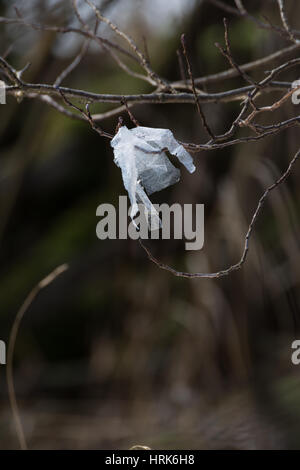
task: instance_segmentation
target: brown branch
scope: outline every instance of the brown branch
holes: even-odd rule
[[[199,101],[198,95],[196,90],[193,76],[190,63],[188,56],[187,51],[185,40],[185,36],[183,33],[181,36],[181,42],[183,50],[183,53],[186,60],[187,67],[188,73],[190,78],[195,101],[197,108],[199,114],[204,128],[213,141],[215,137],[208,124],[206,118]]]
[[[148,258],[161,269],[165,270],[178,277],[182,277],[191,279],[196,278],[201,278],[214,279],[229,275],[231,273],[241,268],[245,262],[249,251],[249,245],[253,229],[257,221],[259,215],[270,192],[277,188],[280,185],[287,179],[300,155],[300,148],[291,161],[283,174],[271,185],[266,189],[259,200],[250,222],[244,241],[244,248],[241,256],[238,262],[225,269],[216,272],[208,273],[202,272],[192,273],[179,271],[158,260],[154,257],[149,249],[145,246],[143,242],[139,239],[140,244],[147,254]]]
[[[31,23],[23,19],[17,18],[12,18],[0,17],[0,23],[7,24],[19,24],[40,31],[51,31],[60,34],[74,33],[96,41],[101,45],[105,44],[110,48],[115,50],[135,61],[139,62],[136,56],[112,41],[93,34],[91,30],[87,31],[71,27],[61,27],[43,24]],[[275,60],[277,60],[292,52],[300,48],[300,42],[297,43],[282,49],[260,59],[241,65],[240,68],[245,71],[260,67]],[[194,79],[196,85],[213,83],[234,77],[239,73],[233,68],[222,72],[201,77]],[[181,82],[177,81],[171,83],[173,88],[180,88],[186,85],[186,80],[184,77]],[[142,75],[137,78],[144,78],[142,79],[149,78]],[[118,56],[112,56],[114,60]]]
[[[284,28],[277,26],[269,22],[265,23],[249,13],[242,4],[241,0],[235,1],[238,6],[238,8],[229,7],[226,3],[220,0],[206,0],[207,2],[212,4],[221,9],[229,13],[242,18],[246,18],[255,23],[258,28],[262,29],[267,30],[275,33],[287,39],[290,39],[290,35],[288,31]],[[300,35],[300,31],[296,31],[292,30],[292,33],[299,36]]]
[[[130,119],[136,127],[140,126],[140,125],[138,121],[130,110],[127,103],[125,96],[122,101],[122,103],[124,106],[128,114]]]
[[[182,82],[178,82],[178,85],[180,88],[181,83],[184,84],[185,87],[188,87],[188,81],[186,75],[183,61],[182,54],[180,49],[177,49],[176,53],[177,55],[178,62],[180,74]],[[177,85],[177,84],[175,85],[176,87]]]
[[[132,38],[127,34],[122,31],[111,21],[100,13],[99,9],[89,0],[84,0],[90,7],[94,12],[98,20],[107,24],[111,29],[115,33],[124,40],[125,40],[136,55],[142,68],[145,70],[149,78],[158,86],[164,89],[168,90],[172,92],[172,88],[168,82],[160,77],[157,73],[153,71],[146,57],[143,53],[138,47]]]
[[[243,5],[242,0],[235,0],[235,2],[236,6],[242,16],[247,15],[247,12],[244,6]]]
[[[66,87],[56,87],[52,85],[27,83],[23,81],[16,85],[11,85],[6,87],[7,93],[18,96],[22,93],[25,96],[29,93],[54,96],[59,97],[59,90],[62,90],[66,97],[80,99],[90,103],[105,103],[120,104],[124,98],[124,95],[114,94],[102,94]],[[155,92],[153,93],[125,95],[127,103],[136,104],[150,103],[155,104],[180,103],[195,103],[195,97],[190,93],[161,93]],[[252,91],[256,87],[252,86],[247,86],[222,92],[212,93],[206,93],[202,92],[197,94],[198,101],[202,103],[208,103],[229,102],[243,99],[247,97],[249,91]],[[285,90],[291,88],[292,84],[291,82],[270,81],[264,91]],[[1,59],[0,61],[0,69],[1,67]]]
[[[228,25],[227,20],[225,17],[223,20],[224,25],[225,33],[224,32],[226,48],[221,47],[220,44],[216,43],[215,44],[223,55],[226,57],[230,64],[245,81],[256,87],[257,85],[251,77],[246,73],[244,69],[239,66],[235,60],[232,54],[231,49],[229,37]]]
[[[28,27],[37,31],[48,31],[60,34],[74,33],[89,39],[91,39],[106,45],[111,48],[121,53],[132,60],[138,63],[138,60],[136,56],[121,46],[108,39],[94,34],[91,30],[87,31],[83,29],[72,27],[66,27],[44,24],[37,23],[33,23],[28,21],[23,18],[14,18],[0,17],[0,23],[5,24],[15,24]]]
[[[59,86],[68,75],[79,65],[86,53],[88,49],[89,45],[89,41],[83,43],[83,45],[77,56],[74,59],[60,74],[56,79],[54,83],[54,86]]]
[[[288,23],[288,22],[285,9],[285,5],[284,0],[277,0],[277,1],[279,8],[281,18],[284,28],[286,31],[290,39],[293,43],[298,44],[299,42],[295,37]]]
[[[22,87],[22,82],[16,70],[2,57],[0,57],[0,67],[4,72],[7,77],[11,82],[13,85]]]
[[[91,38],[90,38],[84,42],[78,54],[74,59],[60,74],[57,78],[54,83],[54,86],[58,86],[61,85],[62,81],[78,66],[87,52],[91,41]],[[95,37],[97,32],[98,26],[98,21],[96,21],[93,33]],[[78,15],[80,19],[82,19],[81,18],[77,9],[76,6],[75,0],[73,4],[75,11]]]
[[[58,88],[63,100],[66,104],[67,105],[79,112],[89,123],[94,130],[101,136],[99,137],[105,137],[109,139],[112,139],[113,137],[114,136],[109,133],[108,133],[100,128],[94,121],[93,117],[91,116],[88,103],[86,105],[86,110],[84,110],[78,106],[70,102],[66,96],[65,95],[61,88]]]

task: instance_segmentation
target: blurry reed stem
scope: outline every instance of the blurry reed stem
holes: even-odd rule
[[[7,363],[6,374],[9,398],[11,408],[16,428],[17,435],[21,449],[26,450],[28,449],[27,445],[16,396],[13,375],[13,358],[16,341],[17,336],[21,322],[26,312],[41,290],[51,283],[62,273],[68,269],[67,263],[59,266],[37,284],[28,295],[16,315],[10,334],[8,346]]]

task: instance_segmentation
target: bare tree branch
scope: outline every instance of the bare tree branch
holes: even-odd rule
[[[244,241],[244,246],[242,254],[238,262],[225,269],[215,272],[210,273],[200,272],[193,273],[176,270],[168,265],[161,262],[154,257],[149,249],[145,246],[143,242],[139,239],[140,244],[147,254],[150,261],[160,268],[169,272],[178,277],[189,278],[189,279],[200,278],[214,279],[226,276],[240,269],[246,261],[249,249],[250,240],[253,230],[267,198],[269,194],[286,180],[290,174],[300,155],[300,149],[299,149],[289,164],[285,172],[271,185],[266,189],[259,200],[250,222]]]
[[[296,44],[299,42],[295,37],[288,23],[288,22],[285,9],[285,5],[284,0],[277,0],[280,12],[281,19],[284,27],[291,41],[295,43]]]
[[[214,140],[214,135],[209,126],[199,101],[198,95],[196,90],[193,76],[190,63],[187,52],[185,40],[185,36],[183,33],[181,36],[181,41],[184,55],[186,60],[188,72],[191,81],[193,94],[197,108],[199,114],[204,128],[210,137]]]
[[[59,34],[74,33],[82,36],[85,41],[79,53],[67,67],[62,71],[53,84],[37,83],[29,83],[22,78],[28,66],[18,71],[4,58],[0,56],[0,68],[7,81],[6,86],[6,93],[15,97],[19,101],[24,98],[37,99],[50,106],[67,117],[87,122],[100,136],[111,139],[114,134],[103,129],[96,123],[110,117],[118,116],[117,130],[123,124],[120,114],[126,111],[134,125],[138,127],[139,123],[132,112],[132,107],[147,104],[196,104],[203,126],[210,139],[206,142],[195,143],[181,142],[188,151],[193,152],[217,150],[234,145],[255,142],[275,135],[289,128],[300,125],[300,115],[293,116],[279,122],[262,125],[255,119],[266,113],[271,113],[286,105],[293,95],[300,87],[294,88],[291,81],[278,81],[278,76],[300,64],[300,59],[296,57],[285,59],[289,54],[295,54],[300,46],[300,32],[291,28],[287,18],[284,0],[274,0],[274,5],[278,4],[282,25],[274,25],[268,20],[264,22],[249,13],[241,0],[234,0],[235,7],[220,0],[205,0],[210,4],[240,18],[254,22],[257,27],[266,30],[292,42],[291,45],[253,61],[241,65],[235,60],[230,41],[227,21],[224,19],[224,36],[225,46],[216,45],[230,64],[230,68],[221,72],[198,78],[194,78],[187,51],[184,34],[181,40],[189,78],[184,75],[182,60],[178,54],[182,81],[169,81],[159,75],[150,64],[147,46],[144,53],[132,38],[109,19],[104,16],[91,0],[83,0],[91,9],[95,23],[95,30],[81,17],[76,0],[72,0],[73,10],[79,24],[78,28],[46,25],[28,22],[17,10],[17,18],[12,19],[0,17],[0,24],[19,24],[40,31],[51,31]],[[116,94],[100,93],[61,86],[63,81],[81,62],[91,41],[95,42],[114,60],[118,67],[130,76],[143,80],[152,86],[150,93],[132,94]],[[145,246],[149,258],[161,267],[178,276],[189,277],[220,277],[240,268],[246,259],[250,237],[254,225],[268,194],[287,178],[299,156],[298,151],[285,173],[263,193],[253,216],[245,240],[244,250],[238,263],[216,273],[182,273],[161,263],[154,258]],[[236,101],[240,102],[241,107],[227,129],[216,135],[212,132],[202,108],[203,103],[225,104]],[[204,91],[197,87],[212,84],[223,84],[223,80],[239,76],[244,85],[232,89]],[[112,32],[121,40],[121,45],[97,35],[97,27],[100,22],[107,24]],[[104,112],[90,113],[90,104],[109,103],[118,105],[113,109]],[[140,66],[142,73],[137,72],[124,62],[125,58],[132,60]],[[268,66],[270,71],[260,70],[260,78],[253,79],[247,72],[255,72],[258,76],[258,70]],[[264,106],[258,104],[260,97],[264,98]],[[278,65],[274,66],[274,61],[282,61]]]

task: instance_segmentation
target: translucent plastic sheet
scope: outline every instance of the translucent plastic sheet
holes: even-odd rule
[[[174,167],[165,153],[166,149],[179,160],[191,174],[196,170],[192,158],[182,145],[177,142],[170,130],[144,127],[136,127],[129,130],[126,126],[122,126],[111,142],[114,152],[114,162],[121,168],[123,181],[131,202],[131,211],[130,215],[133,220],[138,211],[138,204],[143,203],[152,231],[160,227],[160,221],[158,213],[147,196],[153,193],[164,189],[180,180],[180,170]]]

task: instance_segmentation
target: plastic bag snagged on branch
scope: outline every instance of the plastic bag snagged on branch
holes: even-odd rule
[[[131,202],[131,211],[130,216],[134,223],[134,217],[139,212],[138,204],[141,203],[144,205],[147,220],[151,220],[150,229],[155,230],[160,227],[160,221],[158,213],[147,196],[153,193],[164,189],[180,180],[180,170],[175,167],[170,161],[165,152],[167,150],[179,160],[186,168],[192,174],[195,170],[193,159],[183,146],[177,142],[170,130],[144,127],[137,127],[129,130],[126,126],[122,126],[112,140],[111,145],[114,150],[114,162],[121,168],[123,181]]]

